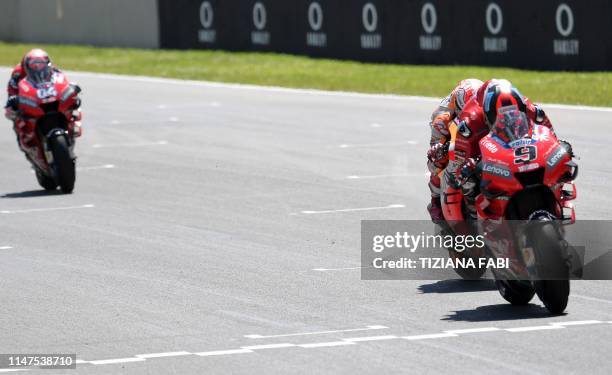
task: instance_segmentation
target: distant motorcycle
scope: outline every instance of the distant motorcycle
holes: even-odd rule
[[[579,169],[572,159],[572,153],[547,127],[535,124],[517,109],[509,109],[501,115],[487,136],[471,138],[473,132],[479,132],[483,129],[460,129],[466,124],[459,124],[454,130],[459,141],[464,143],[463,150],[468,150],[466,157],[477,150],[481,157],[479,164],[480,175],[467,182],[475,190],[468,194],[476,199],[468,198],[465,188],[455,188],[447,183],[443,183],[442,204],[447,228],[451,233],[476,232],[484,234],[487,254],[473,252],[459,253],[449,248],[451,256],[487,256],[497,258],[508,258],[512,266],[507,269],[493,271],[498,289],[503,298],[513,304],[522,305],[529,303],[535,293],[553,315],[562,313],[567,306],[570,289],[570,275],[571,263],[577,257],[563,240],[563,225],[575,223],[575,214],[572,202],[577,196],[574,182]],[[478,278],[484,273],[484,269],[456,270],[463,278]],[[476,145],[473,139],[480,140]]]
[[[19,82],[19,95],[16,103],[18,116],[15,123],[15,127],[34,129],[33,137],[19,145],[34,168],[38,182],[45,190],[54,190],[59,186],[63,193],[71,193],[74,188],[76,176],[76,157],[74,153],[75,138],[81,136],[81,130],[80,126],[81,114],[79,110],[80,102],[78,95],[81,91],[78,85],[70,83],[62,73],[56,71],[49,82],[35,84],[26,78]]]

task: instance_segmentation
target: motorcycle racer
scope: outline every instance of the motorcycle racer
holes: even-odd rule
[[[525,114],[527,119],[536,124],[541,125],[549,129],[552,136],[556,136],[551,121],[541,107],[532,103],[529,99],[525,97],[508,80],[491,79],[484,84],[473,98],[466,105],[463,111],[456,120],[458,130],[451,144],[449,155],[450,160],[444,172],[445,183],[456,188],[461,187],[469,207],[475,196],[476,185],[474,180],[469,182],[471,176],[478,172],[478,164],[480,157],[480,149],[479,142],[491,129],[497,121],[500,110],[512,107]],[[572,148],[568,141],[560,140],[569,155],[573,157]],[[474,211],[472,206],[469,211]]]
[[[431,202],[427,208],[433,221],[438,221],[443,219],[440,201],[440,182],[439,173],[446,168],[448,161],[448,147],[450,138],[449,124],[462,112],[465,105],[475,96],[478,89],[482,86],[483,82],[476,79],[465,79],[458,84],[447,97],[443,99],[436,110],[432,113],[430,125],[431,131],[430,148],[427,153],[428,163],[427,163],[430,174],[430,179],[428,185],[431,192]]]
[[[34,136],[34,129],[27,126],[25,122],[20,121],[18,109],[19,97],[19,85],[22,80],[27,79],[35,85],[40,85],[50,81],[56,76],[63,75],[59,69],[52,65],[51,60],[47,52],[40,49],[33,49],[24,56],[21,62],[14,67],[9,81],[7,87],[8,98],[5,107],[5,117],[13,122],[19,148],[23,151],[27,148],[30,141]],[[81,130],[80,126],[81,114],[78,109],[81,104],[79,99],[73,113],[73,119],[76,125],[77,136],[81,136]]]

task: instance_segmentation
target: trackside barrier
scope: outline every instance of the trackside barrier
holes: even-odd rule
[[[326,57],[364,61],[421,64],[469,64],[553,70],[612,70],[612,2],[601,0],[475,0],[464,1],[444,0],[158,0],[160,35],[160,47],[175,49],[216,49],[236,51],[271,51],[320,57]]]

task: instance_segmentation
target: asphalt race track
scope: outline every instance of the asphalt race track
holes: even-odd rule
[[[74,73],[68,76],[83,86],[84,135],[77,145],[78,168],[74,195],[43,194],[16,144],[9,122],[4,120],[0,138],[2,177],[0,181],[0,327],[0,353],[77,353],[79,374],[294,373],[496,373],[541,374],[576,373],[607,374],[612,364],[612,282],[574,281],[566,316],[550,317],[537,298],[528,307],[512,307],[500,297],[492,282],[364,281],[360,279],[360,219],[427,219],[428,191],[424,155],[428,140],[427,119],[435,103],[432,99],[322,93]],[[610,121],[611,111],[548,106],[548,111],[561,137],[571,140],[580,159],[577,216],[582,219],[612,219]],[[9,70],[2,68],[0,76],[8,78]]]

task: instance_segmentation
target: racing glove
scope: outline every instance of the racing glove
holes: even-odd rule
[[[570,156],[572,158],[576,157],[575,156],[572,145],[566,140],[562,139],[559,139],[559,142],[561,145],[566,151]]]
[[[429,161],[433,163],[437,167],[443,167],[446,163],[448,159],[448,154],[449,144],[448,142],[443,144],[442,143],[438,143],[430,147],[427,153],[427,157]]]
[[[7,101],[5,107],[5,117],[10,120],[13,121],[17,118],[18,108],[18,97],[16,96],[10,96]]]

